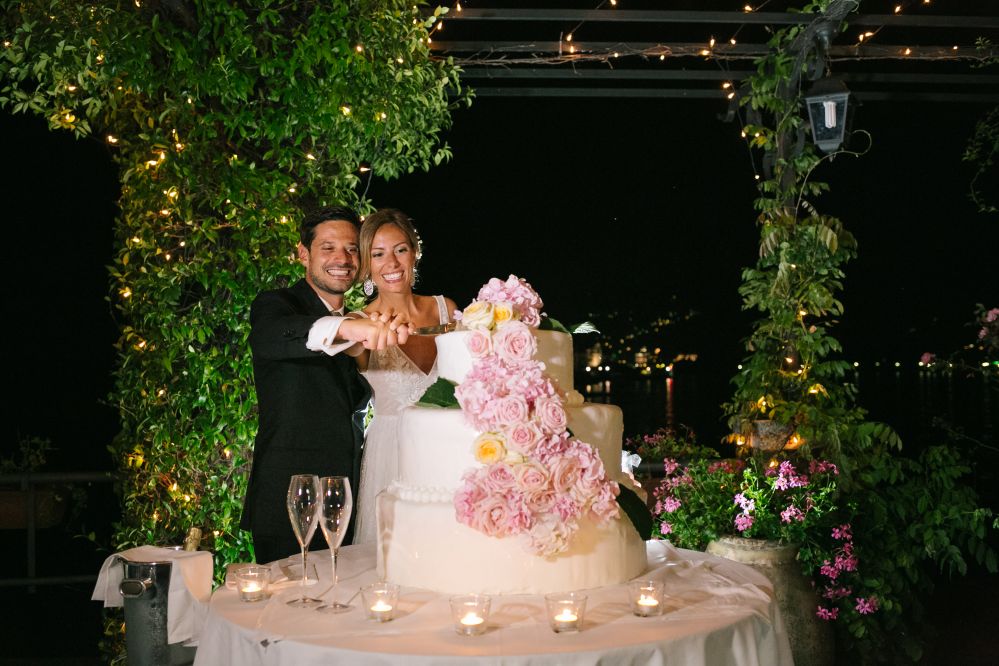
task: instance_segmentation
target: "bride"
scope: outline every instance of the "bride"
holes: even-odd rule
[[[355,356],[360,370],[372,387],[375,415],[366,432],[357,502],[357,519],[353,544],[374,543],[377,536],[375,497],[397,477],[397,424],[401,410],[413,404],[437,378],[435,337],[414,335],[403,345],[389,347],[383,350],[366,350],[357,345],[349,352]],[[381,209],[366,218],[360,229],[360,277],[363,281],[365,295],[377,294],[362,311],[351,315],[365,317],[370,313],[405,313],[416,328],[448,323],[456,307],[455,302],[441,295],[426,296],[413,293],[421,251],[420,240],[412,221],[407,215],[396,209]]]

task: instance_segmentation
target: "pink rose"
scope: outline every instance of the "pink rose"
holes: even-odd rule
[[[555,503],[556,495],[548,486],[544,488],[533,491],[524,493],[524,499],[527,509],[537,516],[550,513]]]
[[[535,404],[535,410],[539,418],[542,431],[553,434],[561,433],[566,429],[567,421],[567,417],[564,409],[561,403],[557,398],[547,397],[542,397],[537,400]]]
[[[533,357],[537,349],[537,342],[531,331],[524,323],[516,321],[509,321],[499,328],[494,335],[493,343],[495,351],[499,357],[508,363],[515,364],[530,361]]]
[[[552,478],[552,484],[556,491],[561,495],[566,495],[572,491],[580,478],[581,471],[578,460],[574,457],[568,456],[563,456],[549,461],[549,467]]]
[[[508,395],[497,402],[495,413],[497,421],[502,425],[511,426],[528,420],[529,413],[529,408],[527,403],[524,398],[519,395]]]
[[[508,445],[514,450],[524,454],[530,454],[533,449],[542,436],[540,431],[532,421],[517,423],[503,431],[506,438]]]
[[[472,518],[471,526],[489,536],[505,536],[511,533],[509,529],[510,509],[505,499],[500,495],[493,494],[486,497],[479,503],[476,511]]]
[[[490,464],[486,468],[486,472],[483,484],[486,490],[490,492],[501,493],[511,489],[515,486],[516,482],[512,470],[509,465],[503,462]]]
[[[478,358],[490,353],[492,345],[491,342],[491,337],[487,332],[480,330],[472,330],[466,339],[466,345],[473,357]]]
[[[549,483],[550,477],[547,469],[538,463],[532,461],[514,466],[513,473],[519,487],[525,494],[549,489]]]

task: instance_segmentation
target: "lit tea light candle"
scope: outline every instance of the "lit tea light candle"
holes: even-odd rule
[[[567,593],[553,593],[545,596],[550,628],[557,633],[577,632],[581,630],[586,601],[586,595],[574,592]]]
[[[391,583],[374,583],[361,589],[363,607],[367,607],[367,614],[369,618],[379,622],[387,622],[394,618],[399,592],[399,586]]]
[[[631,604],[634,615],[641,617],[648,617],[660,615],[663,599],[664,586],[661,581],[645,580],[643,581],[632,581],[629,585]]]
[[[553,618],[556,632],[574,631],[578,630],[578,616],[570,611],[569,609],[563,609],[562,612],[557,615]]]
[[[468,626],[476,626],[482,624],[484,621],[484,619],[473,612],[470,612],[460,619],[461,624]]]
[[[455,630],[459,635],[472,636],[479,635],[485,632],[487,619],[490,609],[490,598],[486,595],[471,594],[451,597],[450,602]]]
[[[658,613],[659,605],[659,601],[654,598],[642,595],[637,601],[636,613],[642,616],[649,616]]]
[[[250,565],[240,569],[236,575],[236,586],[238,590],[241,601],[248,602],[256,602],[266,599],[270,572],[269,568],[261,566]]]
[[[394,607],[382,599],[378,599],[370,608],[370,614],[372,618],[381,621],[387,621],[392,619]]]

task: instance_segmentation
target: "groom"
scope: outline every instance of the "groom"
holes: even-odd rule
[[[296,474],[337,475],[349,477],[356,498],[363,436],[360,425],[371,390],[359,374],[353,359],[339,352],[360,342],[367,349],[380,349],[407,341],[410,326],[402,316],[349,319],[343,318],[343,295],[353,284],[358,268],[358,216],[346,207],[325,207],[308,214],[301,223],[298,257],[305,269],[305,277],[290,287],[261,292],[251,306],[250,342],[260,421],[240,527],[252,532],[256,562],[266,563],[300,552],[286,509],[286,496],[290,477]],[[344,543],[350,543],[354,522],[352,517]],[[325,547],[317,529],[316,548]]]

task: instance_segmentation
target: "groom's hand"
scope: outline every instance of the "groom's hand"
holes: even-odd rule
[[[371,313],[370,318],[348,319],[343,321],[338,332],[338,337],[347,340],[361,343],[365,349],[374,350],[379,350],[405,343],[408,338],[411,327],[404,315],[391,315],[379,313]]]

